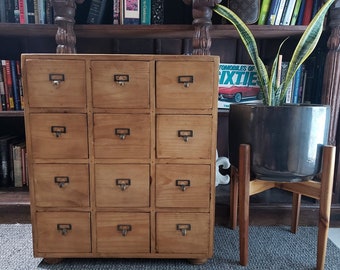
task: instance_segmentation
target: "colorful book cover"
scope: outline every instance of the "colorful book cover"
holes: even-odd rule
[[[302,0],[301,4],[297,18],[296,25],[302,25],[302,22],[305,8],[306,2],[306,0]]]
[[[260,92],[260,87],[258,81],[256,70],[254,65],[244,64],[220,63],[219,68],[219,85],[218,104],[218,108],[229,109],[231,103],[249,102],[256,103],[262,102]]]
[[[279,8],[278,8],[274,24],[277,25],[279,25],[281,20],[281,18],[283,14],[284,9],[286,1],[287,0],[281,0],[280,3]]]
[[[271,0],[263,0],[261,4],[260,12],[259,17],[258,24],[260,25],[264,25],[266,23],[266,19],[269,11]]]
[[[281,25],[290,25],[290,24],[296,1],[297,0],[288,0],[290,1],[286,1],[287,5],[283,15],[281,19]]]
[[[144,25],[150,25],[151,23],[151,0],[140,0],[141,2],[141,24]]]
[[[140,1],[138,0],[123,0],[123,24],[140,24]]]
[[[291,22],[290,20],[290,25],[295,25],[297,20],[301,5],[302,1],[303,0],[296,0],[296,1],[292,15]]]
[[[267,18],[267,20],[266,24],[269,25],[274,25],[275,23],[276,18],[277,14],[281,1],[282,0],[272,0],[271,3]]]

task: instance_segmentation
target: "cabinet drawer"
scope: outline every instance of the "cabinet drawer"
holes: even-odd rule
[[[151,134],[150,119],[150,115],[144,114],[94,114],[94,146],[95,158],[150,158],[150,140]]]
[[[91,243],[90,220],[90,214],[83,212],[37,212],[36,216],[37,234],[35,238],[37,241],[37,252],[72,252],[84,253],[91,252]]]
[[[208,115],[157,115],[156,128],[157,156],[159,158],[201,158],[210,159],[211,157],[212,116]]]
[[[58,159],[60,158],[64,159],[69,158],[88,158],[87,125],[86,114],[32,114],[29,116],[32,148],[32,152],[33,158],[54,158]]]
[[[95,164],[95,171],[96,195],[96,207],[149,207],[149,178],[150,180],[149,171],[149,165],[137,164]]]
[[[150,218],[148,213],[119,213],[97,212],[97,252],[118,253],[146,253],[150,252]]]
[[[33,164],[34,176],[34,180],[33,178],[35,200],[36,206],[41,207],[84,207],[89,206],[89,189],[88,168],[88,164]]]
[[[27,60],[26,63],[27,76],[28,78],[27,83],[28,87],[25,92],[28,96],[29,107],[47,107],[70,108],[86,108],[85,73],[85,62],[80,60],[79,61],[73,60]]]
[[[208,208],[210,200],[210,165],[185,165],[163,164],[158,164],[156,167],[156,207],[191,207]]]
[[[209,245],[209,213],[157,213],[156,222],[157,251],[160,253],[208,253]]]
[[[92,106],[102,108],[149,108],[149,93],[150,83],[149,72],[150,70],[149,63],[145,61],[91,61],[92,73],[93,105]]]
[[[175,61],[170,62],[166,61],[160,61],[156,63],[156,108],[163,108],[194,109],[211,109],[214,101],[213,96],[214,66],[213,62]]]

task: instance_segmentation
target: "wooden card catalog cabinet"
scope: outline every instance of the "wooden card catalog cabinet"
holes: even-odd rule
[[[210,56],[113,55],[88,55],[22,54],[23,81],[25,96],[25,121],[28,153],[34,253],[35,257],[54,258],[81,257],[152,258],[187,258],[193,263],[203,263],[213,255],[213,246],[215,191],[215,159],[217,120],[218,57]]]

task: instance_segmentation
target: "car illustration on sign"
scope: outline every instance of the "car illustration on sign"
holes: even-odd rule
[[[237,103],[242,101],[244,99],[250,98],[254,98],[258,99],[259,98],[260,88],[258,87],[248,87],[236,86],[232,86],[230,87],[219,87],[219,100],[232,100]]]

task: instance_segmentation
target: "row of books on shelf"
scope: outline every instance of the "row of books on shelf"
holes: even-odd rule
[[[323,4],[324,0],[262,0],[261,5],[260,12],[258,22],[259,25],[308,25],[311,20]]]
[[[0,22],[12,23],[29,24],[48,24],[46,23],[52,24],[54,20],[53,19],[53,10],[51,0],[0,0]]]
[[[24,106],[23,99],[23,90],[21,76],[21,72],[20,61],[16,60],[0,60],[0,96],[1,102],[0,111],[18,111],[23,110]]]
[[[219,85],[218,104],[218,108],[223,109],[230,109],[230,104],[237,103],[262,103],[262,98],[259,84],[258,82],[256,70],[254,65],[246,64],[221,63],[219,67]],[[306,103],[311,101],[305,98],[306,85],[307,79],[307,71],[304,64],[299,67],[287,90],[285,103]],[[288,67],[289,62],[282,62],[281,69],[281,78],[285,77]]]
[[[27,157],[26,146],[25,141],[21,138],[9,134],[5,135],[0,135],[0,156],[1,160],[0,173],[0,187],[28,187],[29,183],[27,169]]]

